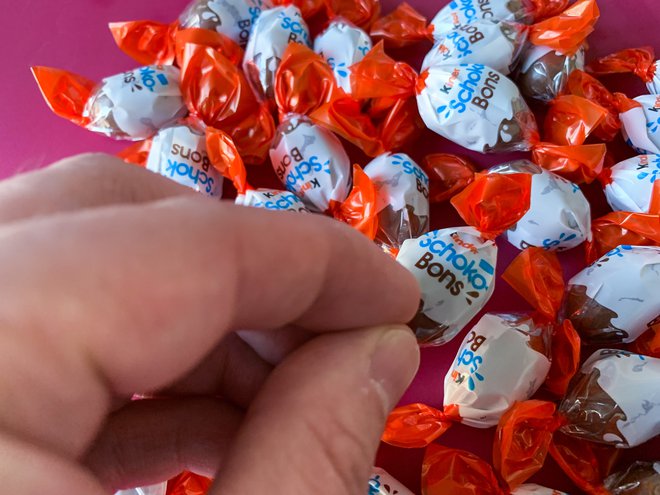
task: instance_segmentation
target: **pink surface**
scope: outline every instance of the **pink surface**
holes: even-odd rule
[[[68,155],[89,151],[117,152],[126,145],[97,136],[55,117],[45,105],[28,70],[30,65],[48,65],[72,70],[95,80],[134,67],[134,63],[116,49],[106,26],[108,21],[148,18],[165,21],[173,20],[185,5],[185,0],[161,0],[157,3],[122,0],[61,0],[57,2],[13,1],[0,20],[0,45],[5,47],[5,65],[0,83],[1,110],[0,123],[0,178],[17,172],[38,168]],[[660,7],[656,0],[600,0],[602,16],[596,32],[590,40],[592,57],[630,46],[653,45],[660,50],[660,37],[654,27],[660,25]],[[443,377],[462,339],[462,335],[444,347],[424,350],[421,370],[402,402],[420,401],[441,407]],[[412,489],[418,490],[422,451],[396,449],[384,446],[379,453],[378,463]],[[449,446],[466,448],[489,460],[494,430],[479,430],[457,425],[441,438],[441,443]],[[500,279],[495,295],[486,307],[487,311],[523,311],[530,308]],[[547,466],[533,481],[574,494],[578,492],[549,459]],[[418,159],[428,152],[439,151],[462,152],[459,148],[428,132],[410,154]],[[451,208],[443,206],[433,209],[433,227],[438,228],[462,224]],[[627,91],[631,97],[643,93],[643,85],[630,76],[608,79],[612,89]],[[583,248],[578,248],[561,256],[567,277],[574,273],[583,265]],[[594,206],[594,215],[599,216],[608,211],[601,192],[595,184],[584,189]],[[624,460],[653,458],[651,453],[660,451],[660,441],[624,453]],[[445,1],[408,0],[427,17],[433,15]],[[251,171],[252,180],[260,185],[277,184],[268,166],[259,171]],[[501,241],[499,272],[503,270],[518,252]],[[505,157],[467,153],[483,167],[503,162]],[[419,64],[422,49],[393,54]],[[612,147],[617,161],[633,154],[619,142]],[[397,3],[392,0],[384,0],[384,12],[389,12]],[[363,163],[365,159],[353,150],[356,160]]]

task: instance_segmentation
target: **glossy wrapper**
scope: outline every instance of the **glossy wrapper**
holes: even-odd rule
[[[658,493],[660,489],[660,462],[652,462],[636,461],[624,471],[615,473],[606,478],[604,482],[605,488],[613,495],[653,495]]]
[[[262,0],[193,0],[180,16],[179,21],[182,28],[199,28],[217,31],[244,47],[247,43],[252,28],[263,8],[267,7]]]
[[[584,342],[588,344],[607,344],[632,342],[651,326],[660,314],[660,247],[622,245],[609,252],[569,280],[563,307],[563,317],[570,320]]]
[[[523,0],[491,0],[487,1],[469,0],[460,0],[450,2],[437,13],[431,21],[432,30],[434,37],[445,34],[459,25],[463,26],[480,20],[491,21],[508,21],[528,24],[533,21],[533,12]]]
[[[591,225],[590,206],[579,187],[557,175],[545,170],[526,160],[520,160],[490,168],[489,173],[509,174],[514,173],[526,173],[532,175],[530,207],[526,214],[504,234],[508,241],[519,249],[535,246],[554,251],[563,251],[577,246],[589,238]]]
[[[483,316],[466,336],[444,380],[444,407],[457,406],[462,423],[475,427],[484,428],[495,426],[502,415],[517,401],[529,399],[544,382],[550,368],[550,325],[536,324],[530,316],[519,314],[489,314]]]
[[[451,154],[443,153],[436,153],[425,156],[422,163],[423,168],[430,178],[430,184],[429,199],[431,203],[439,203],[450,199],[470,184],[474,179],[477,168],[476,165],[466,158]]]
[[[116,139],[141,140],[151,137],[160,129],[174,123],[188,113],[181,94],[179,83],[180,74],[177,68],[169,66],[147,66],[106,78],[98,86],[82,77],[62,70],[43,67],[33,67],[33,73],[45,99],[55,113],[93,132],[103,134]]]
[[[420,75],[417,98],[419,112],[426,126],[440,135],[468,149],[485,153],[492,152],[525,151],[538,141],[538,131],[535,119],[515,84],[504,75],[482,64],[457,64],[455,65],[431,66]]]
[[[462,63],[477,64],[486,64],[493,69],[505,75],[511,73],[517,65],[527,38],[527,30],[524,25],[505,21],[493,21],[479,20],[466,25],[458,26],[446,33],[436,36],[434,46],[427,54],[422,64],[422,71],[432,66],[451,65]]]
[[[350,67],[361,60],[373,48],[371,38],[364,30],[355,26],[343,19],[339,18],[332,21],[314,40],[313,48],[315,52],[323,56],[329,63],[339,87],[349,94],[351,93]]]
[[[124,490],[121,490],[115,493],[115,495],[166,495],[167,486],[167,482],[163,482],[158,484],[142,487]]]
[[[296,114],[289,114],[279,126],[270,153],[270,157],[276,174],[287,190],[299,196],[310,210],[316,212],[325,212],[330,208],[331,202],[342,202],[347,198],[352,185],[352,168],[350,160],[339,139],[331,132],[315,124],[309,118]]]
[[[627,144],[640,154],[660,154],[660,106],[660,95],[643,95],[632,99],[639,105],[626,108],[620,115],[623,136]]]
[[[511,495],[569,495],[564,492],[544,487],[539,485],[533,484],[524,484],[511,491]]]
[[[624,49],[593,61],[589,65],[588,70],[597,75],[603,75],[619,73],[633,73],[645,83],[650,94],[660,94],[660,61],[655,59],[655,52],[652,46],[644,46],[646,47]]]
[[[587,243],[586,258],[588,263],[592,263],[602,256],[611,251],[620,245],[645,246],[660,246],[660,214],[647,214],[615,211],[592,221],[592,241]]]
[[[405,241],[396,260],[409,270],[419,282],[422,293],[418,315],[409,323],[421,344],[432,345],[441,345],[449,341],[459,333],[465,326],[483,307],[493,294],[495,283],[495,269],[497,258],[497,247],[494,242],[483,238],[476,230],[470,227],[459,227],[433,231],[419,238]]]
[[[575,54],[565,55],[557,52],[549,47],[531,45],[522,53],[520,69],[516,77],[516,81],[523,95],[546,102],[550,101],[560,95],[565,89],[571,73],[576,70],[583,70],[585,66],[585,51],[582,46]]]
[[[640,155],[620,162],[610,168],[603,179],[605,195],[608,203],[614,211],[622,211],[640,213],[650,213],[652,198],[657,179],[660,179],[660,155]]]
[[[151,171],[167,177],[176,182],[209,196],[221,198],[223,178],[212,165],[207,154],[205,133],[189,125],[178,125],[160,130],[153,139],[145,167]]]
[[[247,77],[256,93],[263,99],[271,100],[274,96],[273,80],[285,50],[289,43],[299,43],[311,47],[311,40],[308,28],[298,8],[291,5],[264,10],[255,22],[246,47],[243,63],[243,68]]]
[[[301,199],[293,193],[286,191],[282,191],[267,189],[251,189],[242,194],[237,195],[235,203],[238,205],[260,208],[275,211],[309,212]]]
[[[213,481],[209,478],[186,471],[168,481],[167,491],[167,495],[206,495]]]
[[[413,495],[413,493],[384,470],[380,468],[374,468],[368,483],[368,490],[367,495]]]
[[[585,362],[572,383],[567,395],[560,404],[559,411],[566,422],[560,429],[568,435],[615,446],[619,448],[630,448],[641,444],[660,434],[660,416],[657,412],[660,404],[660,359],[635,354],[620,350],[603,349],[596,352]]]
[[[426,173],[408,155],[401,153],[387,153],[377,157],[364,167],[364,172],[373,182],[376,193],[376,209],[378,216],[378,230],[375,240],[388,250],[398,250],[405,240],[417,238],[429,231],[429,179]]]

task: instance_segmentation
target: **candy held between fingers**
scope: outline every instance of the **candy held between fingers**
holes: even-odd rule
[[[623,211],[641,213],[649,213],[656,179],[660,179],[660,155],[640,155],[620,162],[609,169],[603,178],[605,196],[609,204],[614,211]]]
[[[243,68],[247,77],[256,93],[263,99],[271,100],[274,96],[273,79],[288,43],[299,43],[311,47],[311,40],[308,28],[298,8],[292,5],[277,7],[263,11],[256,21],[246,47],[243,63]]]
[[[409,270],[419,282],[422,295],[418,312],[410,324],[421,344],[432,345],[441,345],[446,343],[458,334],[465,326],[483,307],[493,294],[495,283],[495,269],[497,258],[497,247],[494,242],[483,238],[478,231],[470,227],[459,227],[433,231],[419,238],[404,241],[396,260]]]
[[[417,101],[420,114],[427,127],[442,136],[466,148],[484,153],[491,152],[522,151],[529,150],[538,140],[538,132],[535,119],[514,83],[504,75],[482,64],[457,64],[455,65],[431,66],[422,73],[418,85]]]
[[[402,153],[387,153],[376,158],[364,167],[364,171],[371,179],[376,190],[377,199],[376,208],[378,215],[378,232],[376,236],[376,242],[388,249],[399,249],[405,240],[419,237],[427,232],[429,227],[429,179],[425,172],[407,155]]]
[[[237,195],[235,203],[240,205],[266,209],[276,211],[284,211],[309,212],[302,201],[298,196],[291,192],[266,189],[249,189],[243,194]]]
[[[32,71],[46,101],[55,113],[93,132],[104,134],[115,139],[142,140],[151,137],[160,129],[187,115],[188,111],[184,103],[179,86],[180,73],[177,68],[170,66],[147,66],[106,78],[98,85],[77,75],[62,70],[43,67],[33,67]]]
[[[509,242],[520,249],[535,246],[550,250],[563,251],[577,246],[590,237],[590,206],[579,187],[557,175],[545,170],[526,160],[520,160],[490,168],[488,173],[508,174],[513,173],[527,173],[532,175],[530,207],[526,214],[511,228],[504,233]]]
[[[153,139],[146,165],[147,169],[171,179],[206,195],[221,198],[223,180],[221,176],[212,165],[207,153],[205,132],[195,128],[191,125],[178,125],[160,130]]]
[[[560,428],[566,434],[596,442],[609,444],[621,448],[629,448],[642,444],[660,433],[660,417],[657,413],[657,408],[660,403],[660,359],[634,354],[622,350],[604,349],[595,352],[583,365],[572,383],[568,393],[560,405],[559,412],[568,421]]]
[[[343,89],[346,93],[350,94],[351,90],[350,76],[351,72],[350,67],[361,60],[373,48],[371,39],[365,31],[340,18],[332,21],[314,40],[314,51],[324,57],[328,62],[334,73],[338,86]]]
[[[457,405],[462,424],[482,428],[495,426],[502,415],[517,401],[529,399],[544,382],[550,368],[550,325],[538,324],[530,317],[522,314],[489,314],[483,316],[466,336],[444,380],[444,406]]]
[[[570,319],[585,344],[607,344],[632,342],[651,326],[660,314],[660,247],[622,245],[609,252],[569,280],[563,308],[563,318]]]

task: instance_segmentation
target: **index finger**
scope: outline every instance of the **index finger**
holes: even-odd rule
[[[193,198],[179,198],[141,206],[120,206],[11,224],[0,228],[0,258],[12,261],[1,266],[0,320],[5,323],[0,332],[27,327],[56,346],[71,345],[90,357],[94,367],[100,370],[115,392],[126,393],[162,387],[189,370],[230,331],[237,329],[270,329],[293,323],[318,332],[409,321],[419,302],[418,286],[410,274],[358,233],[340,223],[320,216],[276,213]]]

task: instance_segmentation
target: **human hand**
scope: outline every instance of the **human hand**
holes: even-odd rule
[[[188,469],[217,478],[211,493],[247,494],[363,493],[386,417],[411,380],[419,362],[415,336],[401,323],[409,320],[416,311],[420,293],[412,276],[357,233],[338,222],[320,216],[276,213],[226,204],[204,198],[164,178],[104,155],[83,155],[49,168],[0,182],[0,376],[0,479],[6,494],[101,495],[117,489],[154,483]],[[147,394],[149,400],[129,401],[134,393]]]

